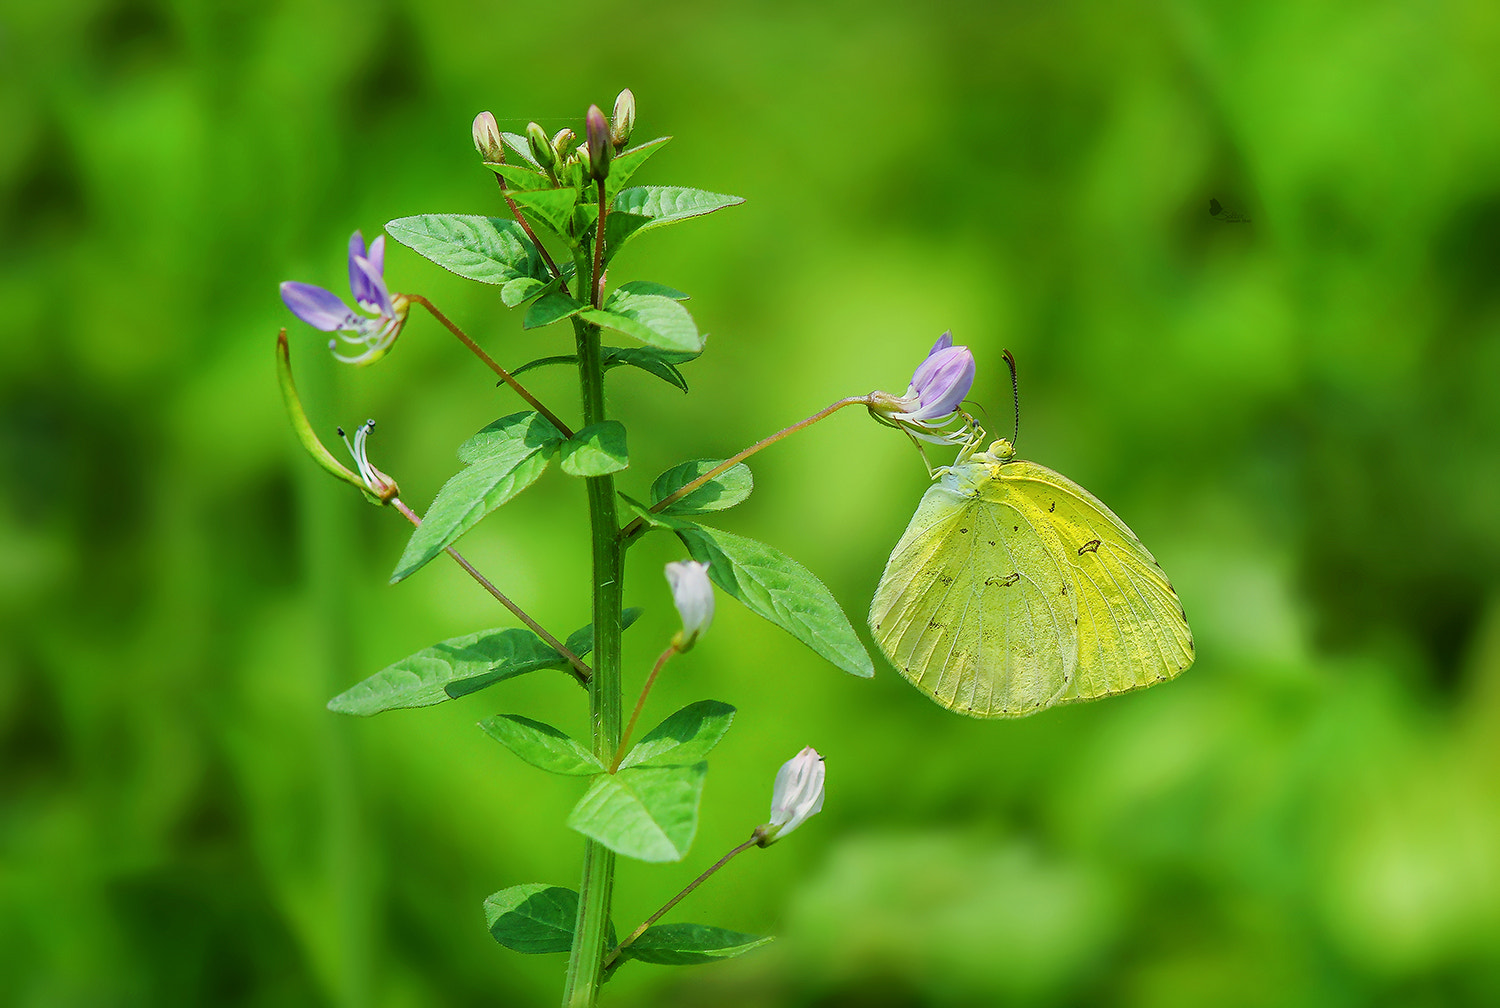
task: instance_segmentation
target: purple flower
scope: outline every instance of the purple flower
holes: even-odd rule
[[[362,365],[372,363],[389,351],[406,319],[409,303],[403,295],[390,295],[383,278],[385,237],[380,235],[367,249],[361,233],[357,230],[350,238],[348,258],[351,291],[360,313],[349,307],[340,297],[321,287],[299,282],[283,282],[280,286],[282,300],[298,318],[317,329],[338,334],[328,345],[336,358],[347,363]],[[359,352],[352,355],[337,353],[339,338]]]
[[[967,346],[953,346],[951,333],[945,332],[935,343],[922,363],[916,368],[907,392],[900,397],[884,392],[871,393],[869,410],[881,421],[904,429],[915,437],[936,443],[958,443],[967,438],[971,422],[958,410],[974,381],[976,369],[974,358]],[[956,415],[964,422],[959,432],[939,433]]]
[[[945,332],[936,342],[925,359],[914,372],[906,399],[915,395],[918,404],[910,412],[895,414],[893,418],[915,421],[931,421],[943,419],[955,412],[971,388],[975,375],[976,366],[972,354],[966,346],[953,346],[951,332]]]

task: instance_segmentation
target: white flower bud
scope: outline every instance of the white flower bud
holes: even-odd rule
[[[683,630],[674,637],[673,645],[677,651],[684,652],[691,648],[698,638],[708,627],[712,620],[714,608],[713,590],[707,574],[709,567],[708,563],[689,560],[667,563],[664,570],[683,624]]]
[[[770,823],[756,829],[755,834],[760,846],[765,847],[794,830],[823,807],[825,770],[823,759],[813,747],[807,747],[785,763],[778,772],[774,783]]]

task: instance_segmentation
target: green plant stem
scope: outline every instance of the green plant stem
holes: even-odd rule
[[[629,720],[623,732],[608,772],[612,774],[616,772],[623,758],[649,693],[659,673],[669,659],[679,652],[675,644],[666,649],[658,659],[646,681]]]
[[[851,405],[869,405],[871,397],[867,395],[842,399],[812,415],[754,444],[700,476],[651,506],[651,513],[658,513],[740,462],[775,443],[826,418],[838,410]],[[643,530],[645,523],[643,519],[637,517],[621,532],[621,537],[627,544]]]
[[[640,924],[634,932],[609,953],[604,962],[605,970],[610,969],[617,961],[623,950],[639,938],[646,930],[733,858],[759,843],[758,834],[724,855],[721,859],[690,883],[653,914]]]
[[[572,673],[581,685],[587,685],[593,673],[589,666],[537,623],[515,603],[502,593],[453,547],[449,546],[444,549],[453,560],[490,594],[547,644],[553,648],[573,666]],[[392,498],[390,503],[415,526],[420,526],[421,518],[398,498]]]
[[[419,295],[405,294],[408,300],[425,308],[443,325],[521,397],[559,430],[566,437],[572,437],[573,431],[537,399],[504,368],[495,361],[457,326],[426,299]]]
[[[604,763],[619,746],[621,723],[621,620],[624,546],[620,538],[613,476],[586,477],[585,482],[589,509],[592,561],[592,609],[595,632],[594,672],[589,689],[594,754]],[[615,863],[615,853],[592,839],[585,841],[584,865],[579,888],[579,909],[566,977],[563,1004],[569,1008],[589,1008],[596,1004],[610,919]],[[574,318],[585,427],[605,421],[604,376],[599,327]]]

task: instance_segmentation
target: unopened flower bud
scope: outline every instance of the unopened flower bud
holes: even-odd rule
[[[552,138],[550,142],[559,163],[565,162],[575,149],[577,138],[576,132],[569,128],[560,129]]]
[[[601,110],[595,105],[590,105],[586,119],[590,172],[592,177],[601,181],[607,178],[614,148],[610,140],[610,125]]]
[[[635,122],[636,107],[633,93],[627,88],[620,93],[616,100],[611,125],[611,141],[614,149],[617,153],[626,146],[632,134]]]
[[[486,163],[502,163],[504,159],[502,136],[495,118],[490,111],[484,111],[475,117],[473,124],[473,140],[476,148]]]
[[[765,847],[794,830],[823,807],[825,771],[823,760],[814,748],[807,746],[778,770],[774,785],[770,822],[756,829],[753,834],[759,846]]]
[[[541,126],[534,122],[527,125],[526,134],[529,148],[533,158],[543,169],[551,169],[557,162],[557,155],[551,143]]]
[[[712,586],[708,577],[709,563],[689,560],[665,564],[665,571],[673,596],[674,603],[683,622],[683,628],[673,639],[673,646],[679,653],[689,650],[711,623],[714,610],[714,599]]]

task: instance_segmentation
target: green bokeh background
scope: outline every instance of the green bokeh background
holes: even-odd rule
[[[610,407],[632,430],[627,493],[682,458],[722,456],[842,396],[901,389],[934,336],[950,326],[981,363],[974,394],[998,433],[1010,424],[1003,346],[1021,361],[1023,454],[1071,475],[1116,508],[1171,573],[1195,629],[1199,662],[1172,685],[1014,722],[973,722],[938,710],[883,664],[873,682],[842,675],[727,599],[701,647],[671,666],[651,704],[657,716],[705,696],[734,702],[740,719],[713,760],[697,844],[685,863],[621,870],[616,923],[627,929],[764,818],[774,768],[807,743],[827,755],[828,807],[791,840],[740,858],[672,917],[779,936],[773,945],[732,963],[682,970],[632,964],[607,989],[609,1005],[1482,1005],[1500,1002],[1500,219],[1500,12],[1485,0],[1226,4],[479,4],[63,0],[0,12],[0,293],[7,337],[0,339],[0,1002],[21,1005],[549,1005],[561,990],[562,957],[522,957],[497,946],[482,927],[482,897],[522,881],[576,885],[582,840],[561,825],[582,784],[525,767],[472,727],[483,715],[515,710],[585,731],[581,698],[563,676],[543,673],[431,710],[340,720],[325,698],[411,650],[508,619],[450,564],[386,587],[406,527],[315,470],[289,435],[273,378],[272,338],[289,324],[303,390],[319,428],[379,418],[373,453],[421,509],[453,468],[456,443],[515,404],[435,323],[418,317],[379,367],[339,370],[279,303],[274,284],[292,277],[342,289],[347,233],[415,212],[503,212],[468,138],[474,112],[560,129],[628,84],[640,99],[639,135],[676,135],[641,178],[742,194],[746,205],[639,243],[614,272],[680,286],[711,341],[686,397],[638,372],[614,372]],[[849,410],[755,460],[757,494],[722,525],[778,545],[824,577],[857,623],[925,479],[906,441]],[[564,633],[587,621],[583,488],[556,472],[463,540],[463,549],[546,625]],[[494,295],[395,247],[387,265],[393,288],[427,294],[511,365],[567,346],[566,327],[524,334]],[[674,625],[660,565],[679,554],[664,537],[633,550],[626,599],[649,610],[626,638],[631,692]],[[539,372],[536,391],[566,412],[577,408],[570,378]],[[1207,215],[1210,196],[1252,218],[1230,226]]]

